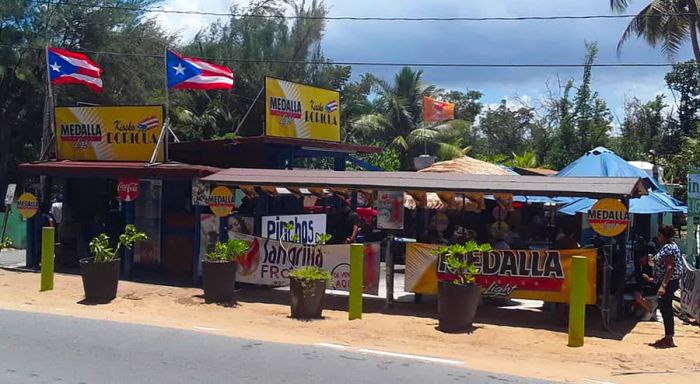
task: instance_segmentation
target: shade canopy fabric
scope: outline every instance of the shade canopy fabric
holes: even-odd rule
[[[638,177],[646,181],[652,188],[648,195],[635,199],[631,199],[629,203],[629,212],[635,214],[651,214],[669,212],[687,212],[687,207],[681,202],[667,194],[662,184],[650,177],[648,173],[632,165],[605,147],[597,147],[573,162],[559,172],[556,177],[590,176],[595,177]],[[570,215],[587,212],[597,200],[589,198],[577,198],[575,199],[559,199],[566,204],[559,209],[560,213]]]
[[[687,213],[687,206],[685,206],[679,201],[670,196],[666,192],[653,191],[648,195],[629,200],[629,212],[633,214],[653,214],[667,212]],[[569,199],[569,202],[560,208],[558,212],[568,215],[574,215],[577,213],[587,213],[597,200],[588,198],[578,198],[576,199]]]
[[[601,146],[587,152],[582,156],[568,165],[556,174],[556,177],[633,177],[640,178],[652,185],[655,190],[665,191],[665,188],[657,181],[652,178],[644,171],[630,164],[612,151],[606,148]]]

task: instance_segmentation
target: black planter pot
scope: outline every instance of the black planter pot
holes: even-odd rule
[[[438,284],[438,310],[439,330],[445,332],[459,332],[469,330],[472,326],[481,295],[480,288],[477,284],[463,285],[456,285],[449,281],[440,281]]]
[[[326,281],[316,281],[309,283],[311,286],[305,288],[300,280],[294,277],[290,277],[290,295],[291,317],[305,319],[318,318],[322,318],[323,303],[326,287]]]
[[[206,303],[221,302],[230,302],[234,299],[237,262],[222,262],[202,261],[202,268],[203,289]]]
[[[101,263],[95,263],[93,257],[81,259],[79,263],[82,278],[86,301],[97,303],[108,303],[116,297],[120,273],[120,259],[116,259],[109,262]]]

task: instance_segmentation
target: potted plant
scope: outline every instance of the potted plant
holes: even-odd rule
[[[446,332],[457,332],[467,330],[471,328],[481,296],[480,288],[475,281],[475,276],[479,269],[469,262],[467,256],[473,252],[488,252],[493,248],[488,244],[479,245],[473,241],[463,244],[456,244],[439,248],[434,252],[439,258],[439,263],[443,263],[446,270],[453,278],[438,282],[438,312],[439,330]]]
[[[237,266],[237,259],[244,255],[249,250],[250,246],[246,241],[235,239],[230,239],[225,242],[218,242],[212,252],[208,253],[206,259],[202,261],[202,274],[204,295],[206,303],[219,302],[228,302],[232,301],[234,297]]]
[[[307,266],[295,269],[290,272],[290,297],[291,317],[305,319],[322,317],[323,303],[326,289],[331,280],[331,273],[319,267],[313,266]]]
[[[290,297],[291,317],[305,319],[322,317],[323,303],[326,288],[331,282],[331,273],[317,266],[306,266],[292,270],[289,274],[290,282]],[[316,255],[319,246],[326,244],[333,237],[328,234],[316,234],[316,240],[312,250],[312,254]],[[290,223],[284,226],[284,230],[287,234],[294,230],[294,225]],[[291,241],[295,243],[300,243],[298,234],[291,235]],[[280,246],[288,253],[280,237]]]
[[[90,302],[108,302],[114,299],[116,296],[120,274],[120,259],[118,255],[121,246],[131,249],[137,241],[147,240],[146,234],[142,232],[138,232],[134,225],[126,225],[124,233],[119,236],[116,248],[111,248],[109,243],[110,239],[108,235],[103,233],[93,238],[89,244],[89,248],[93,257],[81,259],[79,263],[86,300]]]

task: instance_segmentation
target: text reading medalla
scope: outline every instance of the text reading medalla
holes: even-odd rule
[[[62,124],[60,128],[61,134],[61,138],[66,141],[101,141],[102,132],[100,124]]]
[[[301,102],[297,100],[288,99],[272,96],[274,97],[270,97],[270,112],[272,115],[293,117],[294,118],[301,118],[302,107]]]
[[[589,221],[591,220],[604,221],[625,221],[629,220],[629,212],[619,211],[597,210],[590,210],[588,213],[588,217]]]

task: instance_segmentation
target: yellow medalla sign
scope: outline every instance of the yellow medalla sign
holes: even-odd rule
[[[616,199],[608,198],[597,201],[588,212],[588,220],[593,230],[600,235],[606,237],[613,237],[618,235],[625,231],[629,223],[629,212],[623,203]]]

